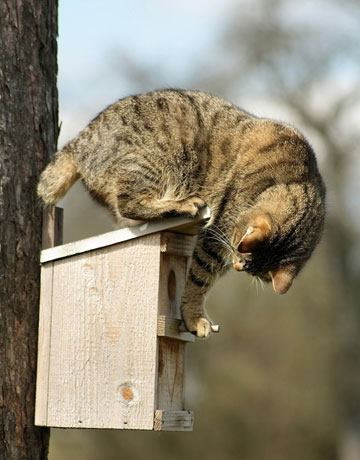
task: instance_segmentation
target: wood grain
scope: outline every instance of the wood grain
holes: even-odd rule
[[[160,234],[155,234],[92,252],[57,261],[54,265],[53,300],[51,347],[51,363],[49,377],[48,425],[56,427],[119,428],[152,429],[155,406],[156,341],[157,319],[158,290],[160,257]]]
[[[180,309],[182,293],[185,287],[187,263],[187,258],[166,253],[161,253],[160,281],[159,290],[159,315],[161,315],[181,319],[181,314]]]
[[[49,430],[34,427],[35,385],[40,284],[39,254],[41,249],[42,209],[36,194],[37,182],[42,171],[56,149],[58,133],[57,74],[57,20],[58,2],[54,0],[43,0],[19,1],[1,0],[0,5],[0,210],[1,221],[0,242],[0,275],[1,279],[0,298],[1,311],[0,336],[0,460],[46,459],[48,450]]]
[[[52,248],[46,249],[41,252],[41,262],[43,263],[52,260],[63,258],[116,244],[122,242],[127,241],[158,232],[169,229],[175,229],[189,232],[193,229],[196,234],[198,231],[198,226],[204,224],[210,217],[210,211],[207,206],[200,211],[199,216],[194,219],[183,217],[179,217],[169,218],[157,221],[149,222],[136,226],[117,230],[74,242]]]
[[[51,340],[52,297],[53,289],[53,263],[51,262],[41,267],[40,294],[39,321],[38,343],[37,364],[37,370],[35,408],[35,425],[46,426],[47,422],[48,391],[49,385],[50,350]],[[62,243],[63,231],[63,208],[51,206],[43,211],[42,244],[43,248],[47,248]]]
[[[154,431],[192,431],[193,427],[193,422],[194,420],[192,411],[174,411],[170,412],[161,410],[156,410],[154,420]]]
[[[49,387],[49,374],[50,356],[51,334],[52,300],[53,270],[53,263],[51,262],[41,268],[41,280],[39,322],[39,333],[37,361],[36,397],[35,414],[35,425],[46,426],[47,422],[48,391]]]
[[[54,260],[43,264],[39,357],[37,411],[36,423],[56,427],[109,428],[130,429],[155,429],[155,425],[167,430],[192,430],[192,417],[184,410],[185,358],[185,344],[194,341],[193,335],[179,331],[181,323],[180,304],[185,282],[188,260],[193,249],[194,237],[181,235],[156,233],[138,238],[102,246],[97,249]],[[155,409],[159,419],[154,423]]]
[[[42,246],[43,250],[57,246],[62,244],[63,238],[63,209],[59,207],[51,206],[43,210],[42,242]]]
[[[158,370],[157,393],[157,409],[160,409],[170,411],[178,411],[184,409],[184,362],[185,342],[173,339],[163,337],[158,339]]]
[[[192,256],[196,243],[198,237],[191,235],[187,235],[169,232],[162,232],[161,237],[161,251],[169,254],[188,257]]]
[[[157,335],[161,337],[166,337],[176,339],[181,341],[190,342],[195,342],[195,336],[186,330],[181,330],[182,324],[183,324],[181,320],[176,318],[170,318],[163,315],[159,315],[158,320]]]

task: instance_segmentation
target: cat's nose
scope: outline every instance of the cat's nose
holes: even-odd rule
[[[243,271],[245,266],[245,263],[243,262],[238,261],[233,263],[233,266],[236,271]]]

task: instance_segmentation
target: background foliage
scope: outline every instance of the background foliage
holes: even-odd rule
[[[213,290],[208,301],[210,313],[223,327],[220,335],[188,347],[188,407],[196,411],[195,433],[143,433],[139,432],[52,430],[50,460],[139,458],[176,459],[205,457],[209,459],[294,460],[355,460],[360,458],[360,326],[359,303],[360,276],[359,217],[359,101],[360,4],[354,0],[304,1],[300,4],[285,0],[201,1],[194,5],[187,1],[176,7],[161,1],[146,2],[137,0],[131,16],[131,8],[110,2],[106,14],[130,15],[134,33],[109,46],[101,67],[94,66],[90,75],[84,72],[75,77],[71,71],[78,65],[75,58],[70,62],[60,59],[60,82],[64,140],[75,133],[99,110],[116,98],[131,93],[169,86],[203,89],[227,98],[258,115],[283,119],[300,127],[314,146],[328,187],[328,220],[322,244],[288,295],[281,298],[253,284],[247,276],[231,273],[222,279]],[[112,224],[106,214],[85,197],[77,185],[64,201],[66,221],[65,236],[68,241],[109,230]],[[60,24],[60,52],[70,39],[63,39],[73,6],[63,0],[64,10]],[[99,36],[99,30],[89,30],[90,12],[86,11],[77,22],[77,31]],[[144,20],[141,15],[142,7],[148,15]],[[179,16],[177,27],[170,27]],[[81,84],[84,89],[76,95]]]

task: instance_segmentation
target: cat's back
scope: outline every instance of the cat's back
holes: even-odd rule
[[[168,150],[176,148],[175,143],[181,139],[182,143],[191,144],[194,140],[195,136],[199,129],[203,129],[205,120],[203,110],[203,105],[214,105],[207,102],[212,97],[203,93],[193,93],[182,90],[168,89],[149,92],[125,97],[110,105],[96,116],[79,134],[72,142],[79,154],[83,151],[89,153],[89,149],[98,152],[110,149],[115,150],[115,146],[145,147],[150,148],[155,146],[164,153]]]
[[[162,167],[169,167],[175,162],[182,162],[184,154],[192,160],[204,162],[210,142],[210,138],[215,139],[223,129],[240,124],[249,114],[243,112],[231,103],[220,98],[204,92],[192,90],[172,89],[159,90],[126,97],[117,101],[98,114],[78,136],[70,142],[69,147],[76,157],[78,163],[82,169],[90,172],[94,170],[107,169],[109,164],[115,163],[117,159],[123,161],[128,151],[141,156],[151,156],[156,162],[161,161]]]
[[[180,128],[193,130],[213,127],[229,122],[231,118],[240,121],[253,116],[228,101],[208,93],[194,90],[172,89],[162,89],[145,93],[125,97],[110,105],[96,116],[89,124],[86,130],[114,134],[120,129],[126,131],[144,135],[149,134],[155,135],[156,131],[163,130],[167,135],[171,135],[170,127],[176,131]]]

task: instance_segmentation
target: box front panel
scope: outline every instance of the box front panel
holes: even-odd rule
[[[54,262],[53,296],[49,379],[48,426],[141,429],[152,429],[155,406],[156,340],[160,253],[159,249],[160,235],[156,234]]]

